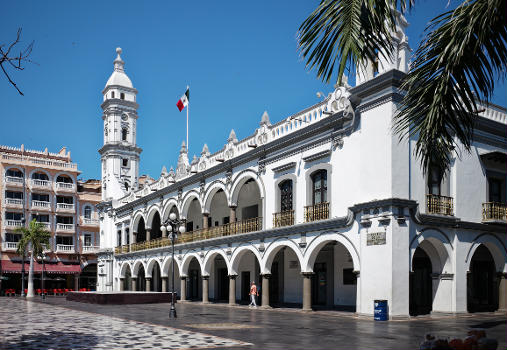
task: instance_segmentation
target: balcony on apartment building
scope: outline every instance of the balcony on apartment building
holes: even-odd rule
[[[51,209],[51,204],[49,201],[33,200],[31,202],[31,207],[33,210],[50,211]]]
[[[311,222],[320,220],[324,220],[329,218],[329,202],[322,202],[313,205],[307,206],[305,206],[304,210],[304,214],[305,222]]]
[[[22,209],[23,205],[23,199],[19,198],[5,198],[4,203],[5,203],[5,207],[9,208],[18,209]]]
[[[101,247],[97,246],[90,245],[88,246],[86,245],[82,247],[82,254],[96,254],[100,248]]]
[[[98,219],[83,217],[85,216],[81,216],[80,218],[81,222],[81,226],[94,227],[99,227],[99,221]]]
[[[17,187],[15,188],[23,187],[24,181],[24,177],[10,176],[5,176],[5,182],[6,186],[11,187]]]
[[[56,226],[56,231],[59,232],[74,232],[74,224],[57,223]]]
[[[2,250],[5,251],[16,251],[18,246],[18,242],[3,242],[2,245]]]
[[[73,213],[75,212],[75,206],[74,204],[64,203],[57,203],[56,211],[58,212]]]
[[[273,227],[278,228],[276,227],[281,227],[294,225],[294,210],[285,210],[287,211],[282,211],[277,213],[273,213]]]
[[[16,229],[17,227],[21,227],[23,226],[23,222],[21,220],[17,220],[7,219],[3,221],[4,225],[5,228],[10,229]]]
[[[30,181],[31,187],[32,189],[49,190],[51,189],[51,183],[49,180],[37,179],[33,179],[33,177]]]
[[[68,244],[57,244],[56,247],[56,252],[59,253],[73,253],[75,252],[74,245]]]

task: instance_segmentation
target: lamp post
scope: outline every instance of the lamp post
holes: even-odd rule
[[[42,289],[41,296],[42,300],[45,300],[46,297],[45,292],[44,277],[45,263],[45,259],[46,257],[44,252],[42,252],[42,264],[41,281],[41,291]]]
[[[174,268],[175,264],[174,257],[174,244],[177,237],[178,232],[182,234],[186,231],[182,221],[178,219],[176,213],[171,213],[168,220],[163,223],[160,228],[164,237],[166,232],[170,232],[171,236],[170,235],[172,250],[172,285],[171,302],[171,306],[169,316],[171,318],[176,318],[177,316],[174,301]]]

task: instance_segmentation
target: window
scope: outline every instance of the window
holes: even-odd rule
[[[288,211],[292,210],[292,192],[293,194],[292,185],[292,180],[286,180],[279,184],[281,202],[280,203],[280,210],[281,212]]]
[[[12,220],[21,221],[23,216],[23,214],[22,213],[10,212],[6,212],[5,215],[5,219],[8,220]]]
[[[65,183],[73,183],[72,179],[70,177],[66,176],[63,176],[61,175],[57,177],[56,182]]]
[[[5,191],[5,197],[11,199],[23,199],[23,192],[17,192],[9,191]]]
[[[6,242],[19,242],[22,236],[23,235],[18,234],[8,233],[6,233]]]
[[[92,208],[90,206],[86,206],[84,209],[84,217],[87,219],[91,219],[92,213]]]
[[[503,182],[501,179],[497,178],[490,178],[492,177],[488,178],[489,188],[489,202],[504,203],[506,198],[502,198],[502,192]]]
[[[111,93],[111,98],[114,99],[115,97],[115,93],[113,90]]]
[[[49,180],[49,178],[45,173],[41,173],[39,172],[37,173],[33,173],[32,175],[32,179],[38,180],[42,180],[47,181]]]
[[[343,284],[346,285],[353,285],[357,283],[356,280],[356,276],[354,273],[352,268],[346,268],[348,269],[343,269]]]
[[[125,228],[126,236],[126,244],[129,245],[130,243],[130,239],[129,228]]]
[[[128,193],[129,189],[129,185],[128,182],[126,182],[124,183],[125,189]]]
[[[128,159],[124,158],[122,160],[122,165],[123,167],[127,167],[128,165]]]
[[[84,237],[84,246],[88,246],[86,247],[92,246],[91,234],[85,234]]]
[[[16,169],[10,169],[6,171],[6,176],[13,177],[24,177],[22,172]]]
[[[63,196],[58,196],[56,197],[57,203],[72,204],[73,204],[73,197]]]
[[[124,100],[125,98],[125,94],[124,93],[120,93],[120,99]]]
[[[193,222],[191,221],[189,222],[187,222],[186,225],[186,232],[192,232],[193,230]]]
[[[437,195],[441,195],[441,188],[442,176],[440,171],[436,168],[432,166],[430,166],[428,172],[428,194]]]
[[[127,141],[127,139],[128,129],[126,128],[122,128],[122,141]]]
[[[327,170],[319,170],[313,173],[311,177],[312,181],[312,204],[315,205],[320,203],[327,202]]]
[[[32,216],[32,220],[34,219],[38,222],[45,223],[49,223],[49,215],[41,215],[33,214]]]
[[[56,244],[59,245],[73,245],[73,237],[71,236],[56,236]]]
[[[73,224],[73,217],[71,216],[56,216],[56,222],[60,224]]]
[[[117,246],[121,246],[122,242],[121,238],[122,232],[123,231],[119,230],[117,232]]]
[[[32,200],[45,202],[49,202],[50,201],[49,196],[50,195],[46,194],[32,193]]]

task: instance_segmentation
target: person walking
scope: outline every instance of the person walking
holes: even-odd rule
[[[250,293],[249,292],[251,300],[249,307],[257,307],[256,300],[256,296],[260,295],[259,294],[257,288],[254,281],[251,282]]]

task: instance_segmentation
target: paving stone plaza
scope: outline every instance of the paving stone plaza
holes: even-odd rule
[[[208,348],[229,349],[418,349],[425,333],[430,332],[442,337],[464,337],[469,329],[484,328],[489,336],[498,340],[500,349],[507,349],[507,314],[499,312],[460,315],[432,315],[386,322],[377,322],[351,313],[332,311],[305,312],[294,309],[251,309],[242,306],[232,307],[221,304],[183,303],[177,304],[178,318],[170,320],[168,316],[169,304],[119,305],[98,305],[70,302],[60,297],[48,297],[44,303],[39,300],[28,302],[18,298],[0,298],[0,350],[53,349],[203,349]]]

